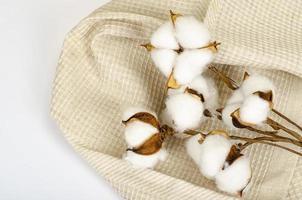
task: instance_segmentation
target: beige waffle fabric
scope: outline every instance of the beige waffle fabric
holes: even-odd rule
[[[166,143],[169,154],[167,161],[159,164],[154,171],[134,169],[121,158],[126,147],[123,137],[123,127],[121,123],[121,113],[128,105],[141,105],[159,112],[162,106],[164,98],[165,79],[154,66],[148,53],[138,45],[147,42],[154,30],[169,17],[168,13],[170,9],[185,14],[193,15],[205,22],[212,33],[213,39],[223,43],[215,60],[215,66],[240,82],[244,70],[263,74],[271,78],[278,88],[275,100],[275,107],[296,121],[302,124],[302,0],[277,0],[273,1],[255,0],[222,0],[115,0],[95,11],[79,23],[66,37],[60,58],[54,83],[51,112],[66,138],[80,155],[126,199],[158,200],[163,199],[173,200],[196,199],[210,200],[217,199],[237,199],[218,191],[213,183],[201,176],[197,168],[186,154],[182,140],[173,138]],[[252,200],[302,199],[302,160],[297,156],[270,146],[254,145],[247,149],[246,153],[251,157],[253,173],[251,184],[244,192],[244,198]],[[214,75],[207,71],[210,76],[215,77],[220,93],[220,103],[222,106],[232,92]],[[221,122],[208,120],[201,126],[205,131],[217,128],[226,128]],[[232,133],[247,136],[256,136],[252,132],[238,131]]]

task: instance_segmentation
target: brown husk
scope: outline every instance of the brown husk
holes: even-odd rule
[[[173,75],[173,72],[172,72],[169,77],[167,83],[167,88],[170,89],[171,88],[172,89],[176,89],[180,88],[180,86],[175,79]]]
[[[144,122],[153,126],[158,129],[160,128],[160,124],[156,117],[151,114],[147,112],[140,112],[138,113],[137,113],[132,116],[127,120],[126,121],[122,121],[123,124],[126,124],[130,122],[130,121],[137,120]]]
[[[204,98],[203,94],[199,93],[195,90],[187,87],[185,90],[185,92],[193,95],[197,97],[202,101],[200,102],[204,102],[205,101]]]
[[[226,162],[230,165],[237,159],[242,156],[244,155],[242,154],[241,154],[240,150],[241,149],[236,146],[236,145],[232,145],[232,146],[228,155],[226,159]]]
[[[128,151],[132,151],[138,154],[145,155],[151,155],[157,152],[161,149],[163,141],[162,137],[160,133],[156,133],[146,141],[140,146],[138,148],[128,149],[126,150]]]

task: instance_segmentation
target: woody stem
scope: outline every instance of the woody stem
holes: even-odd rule
[[[302,131],[302,127],[287,117],[283,114],[281,113],[277,110],[273,108],[272,111],[276,114],[278,115],[285,120],[290,123],[297,127],[298,129]]]
[[[241,139],[247,142],[241,146],[240,147],[241,150],[245,149],[247,147],[252,144],[257,143],[269,145],[283,149],[298,155],[301,156],[302,156],[302,153],[299,152],[294,150],[287,147],[285,147],[281,145],[265,141],[266,140],[261,140],[245,139]]]
[[[280,129],[284,131],[295,138],[302,142],[302,136],[296,132],[292,130],[287,128],[274,120],[270,118],[268,118],[266,122],[267,122],[268,125],[272,127],[272,128],[276,130]]]

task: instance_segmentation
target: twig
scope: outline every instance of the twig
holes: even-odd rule
[[[287,133],[300,141],[302,141],[302,136],[296,132],[292,130],[287,128],[274,120],[270,118],[267,118],[267,119],[266,123],[274,129],[277,130],[281,129],[282,130],[286,132]]]
[[[223,73],[218,70],[217,68],[213,66],[209,66],[208,68],[219,76],[223,81],[230,89],[235,90],[239,88],[238,84],[234,80],[227,76]]]
[[[302,156],[302,153],[298,152],[287,147],[282,146],[278,144],[273,143],[264,141],[254,141],[250,140],[248,141],[244,144],[240,146],[241,151],[242,150],[249,146],[250,145],[256,143],[266,144],[269,145],[283,149],[298,155],[301,156]]]
[[[280,116],[280,117],[284,119],[288,122],[292,124],[298,128],[298,129],[302,131],[302,127],[287,117],[283,114],[281,113],[277,110],[273,108],[272,111],[276,114]]]
[[[302,143],[299,142],[295,140],[292,140],[289,138],[279,136],[275,137],[271,137],[267,136],[251,138],[244,137],[231,135],[230,138],[236,140],[242,140],[251,142],[252,141],[253,143],[261,141],[278,142],[289,143],[297,146],[302,147]]]

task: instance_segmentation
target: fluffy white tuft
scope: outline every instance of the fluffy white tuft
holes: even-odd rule
[[[197,141],[200,139],[200,135],[196,135],[191,137],[186,140],[185,145],[188,155],[192,158],[197,165],[199,165],[201,158],[201,144]]]
[[[194,78],[202,73],[206,67],[213,59],[213,53],[208,49],[202,49],[198,50],[186,50],[182,53],[176,58],[176,63],[174,69],[174,77],[178,83],[184,85],[190,83]]]
[[[230,128],[236,128],[233,124],[231,114],[236,110],[239,108],[240,108],[241,104],[239,103],[235,103],[233,104],[229,104],[225,106],[222,112],[222,121]]]
[[[203,95],[205,99],[208,95],[209,97],[209,87],[207,81],[204,76],[200,75],[197,75],[187,86],[192,89],[196,90],[198,93],[203,94]]]
[[[194,78],[192,82],[188,84],[188,87],[197,91],[198,93],[202,94],[205,100],[205,108],[209,109],[210,110],[216,108],[217,108],[218,102],[218,93],[216,85],[213,79],[208,77],[205,77],[201,75],[198,75],[198,76]]]
[[[258,91],[267,92],[272,90],[274,95],[275,88],[274,85],[271,80],[264,76],[255,74],[256,75],[251,75],[244,81],[243,82],[240,88],[242,92],[245,96],[247,96],[254,93]]]
[[[157,133],[158,131],[158,129],[151,125],[137,120],[129,123],[128,122],[125,128],[125,139],[128,146],[129,147],[131,148],[140,146],[142,144],[153,135]]]
[[[208,94],[206,94],[204,95],[205,99],[205,108],[213,111],[218,107],[218,99],[219,95],[218,94],[218,90],[216,85],[213,79],[209,77],[207,77],[205,78],[208,85]]]
[[[165,109],[164,108],[160,114],[160,118],[161,124],[164,124],[169,126],[172,127],[174,126],[172,120],[172,119],[168,112],[166,108]]]
[[[190,94],[184,93],[180,94],[176,94],[168,97],[165,102],[166,106],[166,111],[173,125],[172,127],[178,132],[182,132],[188,129],[193,129],[198,128],[198,127],[201,123],[203,119],[203,114],[204,108],[203,104],[198,97],[196,97]]]
[[[135,153],[131,151],[127,151],[125,155],[124,156],[124,160],[128,161],[130,163],[136,168],[150,168],[150,169],[154,168],[156,164],[160,161],[164,161],[165,160],[167,156],[167,151],[164,149],[162,149],[157,152],[151,155],[142,155]]]
[[[123,121],[127,121],[130,117],[137,113],[142,112],[147,112],[151,114],[155,117],[157,118],[156,112],[155,114],[154,112],[142,107],[129,107],[125,110],[124,110],[122,118]]]
[[[259,125],[260,124],[266,120],[269,114],[270,110],[269,103],[258,96],[256,95],[249,95],[244,101],[239,111],[240,113],[240,119],[245,122]]]
[[[174,28],[172,22],[167,22],[162,25],[155,31],[151,37],[151,44],[157,48],[171,49],[175,49],[175,50],[179,49],[179,46],[175,36],[175,33]]]
[[[163,74],[167,77],[171,74],[175,61],[177,54],[174,50],[164,49],[155,49],[151,51],[151,57],[155,64]]]
[[[209,179],[214,179],[217,173],[222,169],[229,152],[232,145],[230,141],[230,140],[223,136],[221,135],[215,134],[213,135],[208,135],[203,142],[201,146],[200,155],[200,161],[199,165],[201,173],[206,177]]]
[[[175,23],[176,36],[181,46],[185,48],[199,48],[207,45],[210,41],[211,37],[210,38],[210,33],[207,28],[202,22],[198,21],[195,17],[191,16],[184,16],[182,17],[178,17]]]
[[[228,100],[226,104],[229,104],[242,103],[243,99],[244,101],[244,96],[241,90],[239,89],[237,89],[237,91],[236,89]]]
[[[215,178],[217,186],[220,190],[233,194],[236,194],[245,188],[247,184],[248,184],[251,177],[251,171],[249,158],[245,156],[241,156],[236,160],[229,166],[223,170],[218,173]]]

